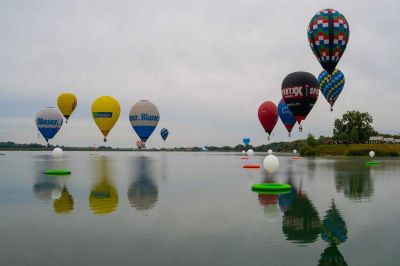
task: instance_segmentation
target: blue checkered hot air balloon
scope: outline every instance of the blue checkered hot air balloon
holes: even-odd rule
[[[344,87],[345,82],[345,78],[343,73],[338,69],[335,69],[332,74],[333,75],[329,75],[327,71],[322,71],[318,77],[318,80],[320,87],[322,93],[328,102],[331,106],[331,111],[333,111],[333,106],[335,102],[339,96]]]
[[[161,136],[164,141],[164,143],[167,138],[169,134],[169,133],[168,129],[164,128],[162,130],[161,128],[160,134]]]

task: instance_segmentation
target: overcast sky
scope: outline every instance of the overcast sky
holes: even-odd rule
[[[149,147],[176,146],[237,145],[245,135],[250,137],[254,146],[269,142],[258,120],[257,111],[260,104],[268,99],[278,103],[281,97],[281,84],[284,77],[291,72],[302,70],[318,75],[322,69],[308,45],[306,30],[311,17],[322,8],[333,8],[344,14],[350,25],[350,41],[338,67],[346,76],[345,87],[331,113],[329,105],[321,94],[314,108],[303,123],[303,132],[299,133],[297,127],[293,130],[292,138],[288,138],[286,130],[279,120],[271,141],[292,140],[305,137],[309,133],[316,135],[331,135],[334,120],[349,110],[367,111],[374,117],[374,126],[379,132],[400,133],[399,80],[400,1],[328,1],[307,1],[303,0],[283,1],[222,0],[216,1],[191,0],[149,1],[105,1],[101,0],[29,1],[10,0],[0,2],[0,141],[14,141],[24,143],[36,142],[45,143],[38,136],[34,119],[39,110],[47,106],[55,106],[58,94],[67,90],[78,96],[78,106],[68,122],[50,143],[61,145],[101,145],[103,137],[93,122],[90,112],[91,104],[96,97],[112,94],[121,104],[121,117],[108,137],[108,146],[133,147],[138,138],[130,125],[128,114],[132,105],[142,99],[149,99],[159,107],[160,123],[148,142]],[[159,132],[163,126],[171,132],[166,144],[162,143]]]

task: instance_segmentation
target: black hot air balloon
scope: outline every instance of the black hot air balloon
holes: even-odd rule
[[[345,17],[338,11],[331,9],[325,9],[318,12],[310,21],[307,31],[309,43],[312,50],[323,68],[331,75],[345,50],[349,37],[349,25]]]
[[[310,73],[306,72],[299,71],[297,72],[293,72],[286,76],[282,83],[282,88],[281,90],[283,99],[286,104],[289,108],[292,113],[295,117],[300,126],[300,132],[302,129],[300,122],[305,119],[313,107],[318,98],[319,92],[319,85],[318,81],[315,76]]]

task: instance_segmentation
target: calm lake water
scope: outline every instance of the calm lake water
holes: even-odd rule
[[[324,158],[292,160],[290,156],[279,156],[281,167],[276,173],[269,175],[262,169],[251,170],[241,169],[244,162],[239,154],[223,153],[99,152],[97,156],[84,152],[65,152],[62,159],[54,159],[49,152],[5,152],[0,158],[0,265],[264,265],[400,265],[400,160],[375,158],[381,165],[368,167],[364,165],[365,159],[342,159]],[[283,182],[292,184],[294,188],[290,194],[276,195],[256,194],[250,190],[251,184],[261,182]],[[69,176],[45,176],[43,170],[69,168],[73,173]],[[249,162],[261,163],[265,155],[253,157]]]

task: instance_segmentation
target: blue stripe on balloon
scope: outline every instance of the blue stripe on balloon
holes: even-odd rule
[[[157,127],[153,126],[133,126],[133,128],[141,140],[145,142],[151,135],[155,129]]]
[[[55,136],[59,129],[58,127],[54,128],[48,128],[42,127],[44,128],[38,128],[38,129],[42,135],[46,140],[49,139],[53,138]]]

